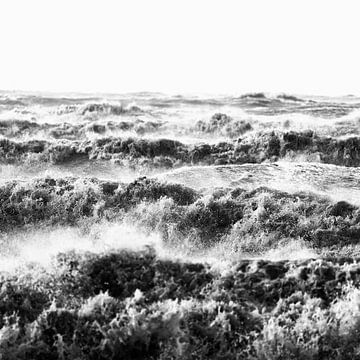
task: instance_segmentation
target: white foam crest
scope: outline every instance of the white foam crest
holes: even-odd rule
[[[251,190],[263,186],[282,191],[293,193],[301,191],[314,193],[325,196],[335,201],[344,200],[356,205],[360,205],[360,174],[357,168],[346,167],[312,162],[300,162],[298,157],[292,160],[282,160],[275,164],[266,163],[260,164],[226,165],[212,166],[190,166],[168,171],[155,176],[162,181],[167,181],[180,184],[198,189],[202,189],[206,188],[210,191],[217,187],[238,187]]]
[[[103,253],[113,250],[127,249],[130,250],[139,250],[147,246],[153,246],[160,254],[162,248],[160,236],[153,234],[147,235],[141,232],[134,227],[125,224],[101,223],[91,227],[89,232],[85,234],[78,228],[64,227],[24,230],[9,234],[3,234],[0,238],[1,249],[0,254],[0,271],[11,272],[25,264],[34,263],[44,266],[50,266],[54,257],[59,253],[73,250],[81,252]]]
[[[114,164],[110,162],[106,163],[100,161],[96,162],[76,161],[70,164],[50,165],[46,163],[37,162],[33,163],[17,165],[10,164],[4,165],[0,165],[0,185],[12,180],[21,181],[29,181],[38,178],[51,178],[78,177],[82,178],[87,177],[96,177],[102,180],[108,180],[128,183],[133,181],[143,174],[137,171]]]
[[[348,114],[343,116],[336,119],[338,121],[355,121],[353,120],[359,121],[360,119],[360,109],[354,109]]]
[[[318,254],[312,249],[307,246],[302,240],[298,239],[293,239],[287,243],[275,248],[270,250],[263,254],[262,259],[274,261],[289,260],[300,260],[312,258],[317,258]]]
[[[360,109],[354,109],[349,114],[333,118],[329,118],[318,116],[314,116],[310,114],[298,113],[289,113],[273,115],[264,115],[242,114],[240,118],[249,122],[255,131],[267,130],[292,131],[290,130],[297,131],[314,130],[318,134],[322,136],[353,136],[358,134],[357,125],[360,119]],[[231,115],[236,119],[236,114]]]

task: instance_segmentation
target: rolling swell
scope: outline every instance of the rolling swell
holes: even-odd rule
[[[78,179],[74,178],[56,179],[47,178],[35,180],[31,182],[9,182],[0,188],[2,202],[1,209],[1,222],[3,227],[22,226],[26,224],[40,222],[46,220],[51,224],[61,223],[66,224],[76,223],[84,217],[103,216],[109,210],[113,210],[108,216],[115,215],[121,210],[129,208],[143,201],[153,201],[165,196],[182,205],[194,202],[197,196],[196,192],[184,186],[173,184],[162,184],[152,180],[141,179],[127,185],[114,182],[103,182],[96,179]]]
[[[245,109],[251,114],[266,115],[305,114],[317,117],[321,117],[330,119],[348,115],[353,111],[359,108],[359,102],[346,102],[341,99],[341,101],[328,101],[321,98],[313,99],[303,99],[299,97],[288,94],[280,94],[276,96],[272,96],[262,93],[251,93],[232,98],[229,100],[232,105],[241,107]]]
[[[119,105],[104,103],[90,103],[81,108],[80,111],[81,115],[85,115],[89,113],[107,114],[114,115],[120,115],[132,113],[141,113],[142,111],[140,108],[134,105],[129,106],[125,107],[121,104]]]
[[[360,233],[360,212],[359,208],[344,201],[334,202],[325,197],[305,192],[292,194],[263,187],[254,190],[234,189],[219,189],[210,196],[181,185],[165,183],[152,179],[141,178],[129,184],[101,181],[94,179],[78,179],[74,178],[54,179],[49,178],[25,182],[10,182],[0,187],[1,228],[6,229],[32,224],[42,223],[48,225],[75,225],[87,218],[97,221],[122,219],[137,224],[146,231],[159,231],[164,242],[175,246],[187,243],[190,247],[207,248],[219,243],[225,244],[234,251],[258,254],[286,243],[291,239],[301,239],[309,246],[320,250],[357,244]]]
[[[43,140],[33,140],[21,142],[17,142],[5,139],[0,140],[0,158],[2,163],[23,162],[33,158],[46,162],[61,163],[84,157],[88,159],[111,160],[117,163],[133,166],[156,167],[163,167],[167,168],[193,164],[216,165],[272,162],[281,159],[288,159],[307,158],[312,161],[330,164],[356,167],[360,165],[360,137],[342,139],[318,136],[310,130],[306,132],[263,132],[249,135],[232,142],[223,142],[211,145],[207,144],[187,145],[175,140],[165,139],[120,138],[106,137],[93,140],[51,142]]]
[[[86,139],[94,135],[103,135],[123,132],[127,134],[131,132],[139,136],[145,134],[151,134],[159,131],[164,124],[158,121],[145,121],[138,119],[134,121],[88,121],[78,124],[73,124],[65,122],[58,124],[54,124],[48,123],[40,124],[35,121],[23,120],[0,120],[0,135],[10,139],[29,138],[36,138],[39,134],[43,137],[50,137],[56,139],[62,139],[75,140]]]

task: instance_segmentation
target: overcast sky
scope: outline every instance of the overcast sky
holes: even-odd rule
[[[217,1],[205,0],[101,0],[97,1],[85,0],[0,0],[0,89],[101,92],[157,91],[176,93],[202,92],[211,93],[236,93],[256,91],[285,92],[303,94],[360,94],[360,19],[360,2],[347,0],[335,1],[310,0],[292,1],[287,0],[241,1],[221,0]]]

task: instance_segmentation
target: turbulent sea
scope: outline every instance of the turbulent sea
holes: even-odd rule
[[[170,96],[158,93],[137,93],[118,95],[41,94],[0,92],[0,359],[360,359],[360,98],[351,95],[337,98],[255,93],[236,96]]]

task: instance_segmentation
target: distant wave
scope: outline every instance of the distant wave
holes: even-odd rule
[[[26,104],[22,101],[17,99],[13,99],[5,97],[5,98],[0,97],[0,107],[1,105],[6,106],[25,106]]]
[[[169,97],[161,97],[151,98],[146,101],[151,106],[161,108],[168,108],[175,107],[181,105],[206,106],[220,106],[226,104],[226,99],[219,98],[203,97],[204,98],[198,97],[183,96],[179,96]]]
[[[266,95],[265,94],[260,92],[261,93],[250,93],[244,94],[239,97],[242,99],[267,99]]]
[[[203,117],[199,111],[201,120],[190,121],[181,114],[173,116],[165,113],[157,114],[128,107],[117,109],[103,107],[82,113],[82,105],[72,105],[59,108],[54,112],[43,113],[39,111],[12,111],[2,114],[0,121],[0,135],[14,139],[26,139],[48,138],[75,140],[83,140],[106,136],[146,136],[170,138],[175,138],[185,142],[206,142],[227,141],[243,136],[248,133],[253,132],[267,131],[271,129],[278,131],[303,131],[307,129],[313,129],[319,136],[344,137],[360,136],[360,109],[354,109],[348,113],[340,108],[334,109],[330,107],[311,110],[321,114],[307,114],[305,107],[301,113],[291,114],[284,113],[267,115],[262,113],[258,115],[244,112],[238,114],[233,110],[227,108],[232,115],[222,112],[216,112]],[[344,114],[333,119],[328,119],[322,116],[327,111],[332,114]],[[114,113],[122,115],[112,115]]]
[[[347,115],[353,111],[360,108],[360,103],[351,103],[335,101],[324,101],[319,99],[315,100],[309,99],[304,99],[288,94],[282,94],[275,96],[269,96],[262,93],[250,93],[229,100],[229,104],[240,107],[252,114],[267,115],[296,114],[294,113],[307,114],[315,117],[336,118]]]
[[[301,102],[305,102],[306,100],[300,98],[292,95],[282,94],[281,94],[276,97],[279,99],[281,99],[287,101]]]
[[[78,96],[71,97],[61,96],[15,95],[10,96],[4,95],[0,98],[0,104],[9,109],[15,106],[22,108],[38,106],[45,108],[58,108],[54,111],[57,115],[72,114],[78,114],[88,116],[97,114],[102,116],[111,115],[115,116],[144,114],[149,109],[164,111],[181,107],[193,107],[199,109],[209,107],[213,108],[228,107],[240,108],[251,114],[260,115],[270,115],[293,114],[297,113],[310,115],[315,117],[336,118],[347,115],[353,111],[360,108],[360,100],[355,97],[345,97],[336,99],[320,97],[310,97],[302,98],[289,94],[283,94],[273,95],[260,92],[258,93],[250,93],[237,96],[167,96],[162,94],[146,93],[137,93],[124,95],[116,97],[112,96],[105,100],[96,96],[90,97]],[[140,105],[132,106],[133,101]]]
[[[235,120],[231,117],[225,114],[221,113],[216,113],[211,117],[209,121],[203,121],[201,120],[196,123],[193,129],[188,129],[191,131],[206,133],[220,136],[224,136],[232,138],[236,138],[253,129],[251,123],[243,120]]]
[[[288,101],[293,102],[305,102],[306,100],[300,98],[290,94],[285,94],[285,93],[277,95],[278,96],[268,95],[264,94],[266,93],[259,92],[257,93],[247,93],[240,96],[239,99],[248,100],[266,100],[275,102],[278,100]]]
[[[105,114],[118,115],[129,114],[138,113],[136,114],[142,113],[142,111],[139,107],[134,105],[126,106],[126,107],[121,104],[98,103],[90,103],[83,106],[79,109],[81,115],[85,115],[91,113]]]
[[[75,105],[80,104],[86,102],[97,101],[101,101],[101,99],[97,97],[60,97],[52,96],[30,95],[25,96],[18,96],[18,100],[29,106],[36,105],[46,106]]]
[[[40,130],[41,126],[41,125],[34,121],[22,120],[18,120],[14,119],[16,120],[0,120],[0,134],[7,137],[20,137],[26,134],[34,134]]]
[[[43,138],[50,137],[55,139],[84,140],[93,135],[91,134],[104,135],[109,135],[123,132],[138,135],[151,134],[161,130],[162,128],[166,129],[165,124],[159,121],[144,121],[139,119],[115,121],[111,120],[103,121],[98,121],[92,119],[90,121],[70,123],[66,122],[58,123],[40,123],[35,121],[13,119],[9,120],[0,120],[0,135],[12,139],[24,139],[41,137]]]

